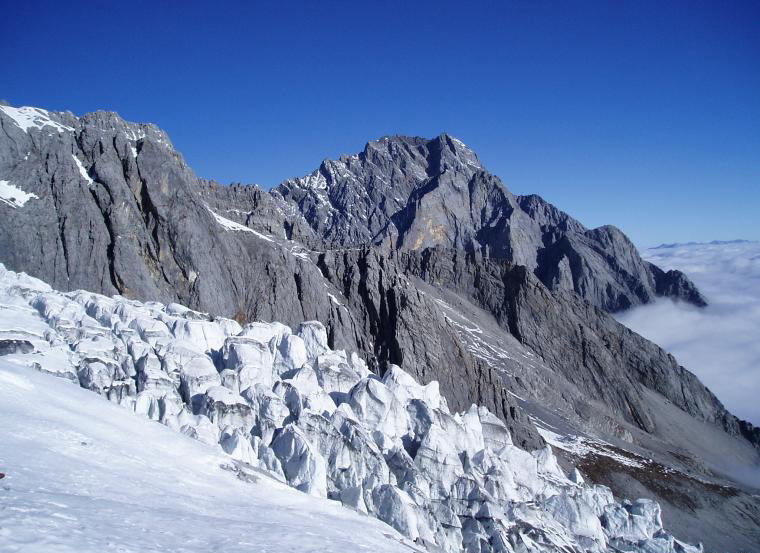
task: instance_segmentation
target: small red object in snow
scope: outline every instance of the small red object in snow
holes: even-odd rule
[[[0,479],[3,479],[5,477],[5,473],[0,472]]]

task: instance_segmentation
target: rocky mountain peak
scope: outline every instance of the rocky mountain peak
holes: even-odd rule
[[[274,189],[273,193],[287,204],[295,205],[316,234],[326,242],[326,247],[344,247],[388,241],[394,243],[409,230],[408,216],[431,191],[438,190],[439,197],[447,195],[444,191],[452,186],[460,192],[464,191],[475,175],[484,172],[477,155],[461,141],[445,133],[431,139],[406,136],[387,136],[367,143],[363,151],[357,154],[324,161],[316,171],[302,178],[289,179]],[[458,203],[457,211],[468,210],[461,197],[449,196],[449,202]],[[435,231],[435,234],[452,238],[451,232]],[[446,246],[457,241],[446,239]]]
[[[9,105],[0,105],[0,127],[10,136],[15,137],[16,146],[25,146],[30,154],[35,150],[44,150],[49,139],[57,141],[72,142],[81,141],[86,147],[100,140],[125,142],[130,142],[133,149],[138,141],[147,139],[170,151],[175,151],[167,133],[153,123],[133,123],[125,120],[115,112],[102,110],[89,113],[79,117],[69,111],[58,112],[27,106],[17,108]]]
[[[430,178],[448,171],[477,171],[483,169],[475,152],[458,139],[447,133],[443,133],[432,139],[399,135],[383,137],[375,141],[369,141],[361,155],[364,159],[381,167],[386,166],[389,161],[400,168],[411,164],[423,167],[425,172],[425,178]]]
[[[670,295],[704,306],[704,300],[684,275],[669,275],[651,268],[640,257],[635,247],[622,231],[610,225],[589,230],[581,223],[536,195],[514,196],[498,178],[484,169],[475,153],[461,141],[444,133],[432,139],[404,136],[388,136],[369,142],[359,154],[324,161],[318,170],[305,177],[286,181],[272,191],[285,212],[300,212],[323,248],[331,249],[373,244],[401,251],[441,248],[465,251],[526,266],[551,290],[571,290],[605,310],[616,311],[653,300],[657,295]]]
[[[83,115],[78,119],[82,127],[91,131],[98,131],[103,134],[119,134],[134,142],[147,138],[170,149],[174,149],[168,134],[153,123],[135,123],[126,121],[116,112],[100,110]]]

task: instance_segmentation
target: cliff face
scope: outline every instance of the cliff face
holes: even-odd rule
[[[306,178],[288,180],[273,190],[273,195],[302,216],[327,248],[345,248],[367,243],[386,244],[397,250],[420,250],[431,247],[441,247],[472,252],[526,266],[549,288],[572,290],[595,305],[611,312],[651,301],[658,295],[665,295],[703,305],[705,300],[682,273],[666,275],[641,259],[636,249],[623,233],[611,225],[591,230],[537,196],[513,196],[501,181],[483,168],[474,152],[457,139],[445,134],[431,140],[405,137],[388,137],[369,143],[360,154],[322,163],[319,169]]]
[[[415,277],[463,295],[496,318],[500,326],[537,354],[553,369],[577,378],[581,388],[625,418],[650,431],[656,426],[640,403],[637,385],[655,389],[698,418],[715,421],[735,433],[738,427],[695,379],[687,377],[664,352],[615,324],[601,309],[613,310],[652,300],[659,292],[700,304],[703,298],[683,274],[663,271],[641,260],[632,243],[614,226],[590,230],[537,196],[516,197],[482,167],[476,155],[459,140],[444,134],[432,140],[396,136],[369,143],[361,154],[324,162],[314,174],[285,182],[269,193],[255,187],[222,187],[197,179],[163,131],[154,126],[127,123],[113,113],[99,112],[81,117],[26,108],[1,107],[0,172],[15,188],[35,195],[20,207],[5,201],[0,240],[3,262],[65,289],[79,288],[163,302],[177,301],[239,320],[276,319],[294,325],[307,318],[326,321],[332,345],[362,350],[379,371],[388,362],[403,363],[421,380],[438,379],[456,408],[477,400],[507,419],[512,406],[492,368],[475,357],[463,345],[438,303],[421,292],[409,279]],[[525,420],[526,440],[537,442]]]

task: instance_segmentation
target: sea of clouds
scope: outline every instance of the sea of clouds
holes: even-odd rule
[[[760,242],[737,242],[722,243],[667,245],[642,251],[642,257],[666,270],[679,269],[695,282],[709,303],[708,307],[700,309],[684,303],[664,300],[632,309],[617,315],[619,321],[661,346],[674,355],[682,365],[696,374],[734,414],[760,426]]]

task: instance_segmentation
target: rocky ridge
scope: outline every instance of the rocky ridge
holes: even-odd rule
[[[399,250],[421,250],[434,247],[474,252],[528,267],[550,289],[572,290],[599,307],[612,312],[650,301],[658,295],[665,295],[704,305],[704,299],[686,277],[678,271],[667,273],[655,269],[641,259],[633,244],[615,227],[607,226],[591,230],[537,196],[513,196],[498,177],[487,172],[471,149],[454,137],[444,134],[431,140],[399,136],[369,142],[361,153],[323,162],[319,169],[307,177],[285,181],[272,191],[275,199],[298,211],[328,249],[354,247],[369,243],[386,243]]]

